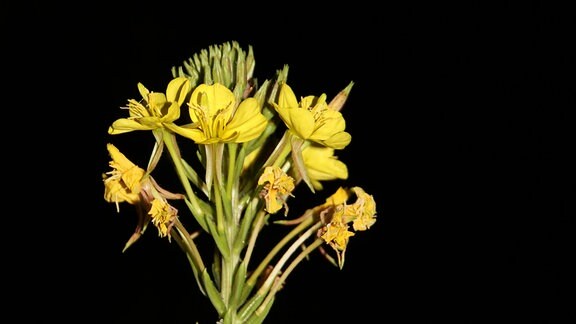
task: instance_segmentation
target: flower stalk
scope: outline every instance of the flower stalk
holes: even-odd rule
[[[172,68],[172,77],[163,93],[151,91],[141,84],[136,85],[141,99],[128,99],[128,116],[112,122],[107,133],[113,135],[152,131],[154,147],[145,170],[130,160],[112,144],[108,144],[111,170],[103,174],[105,200],[115,205],[118,212],[121,203],[133,204],[138,212],[139,220],[134,233],[127,242],[125,250],[139,239],[148,227],[156,227],[159,237],[174,241],[188,259],[199,290],[212,303],[218,323],[262,323],[271,309],[276,296],[284,286],[287,278],[298,266],[315,252],[340,268],[344,266],[345,253],[351,237],[370,228],[376,221],[376,205],[373,197],[359,187],[341,187],[335,192],[325,197],[325,201],[309,208],[301,215],[295,215],[290,207],[297,198],[293,194],[296,187],[303,183],[311,195],[322,195],[325,181],[348,180],[347,165],[334,154],[343,149],[352,141],[341,111],[353,86],[352,81],[329,102],[326,94],[297,97],[288,83],[288,65],[283,66],[274,77],[261,83],[254,77],[255,60],[252,46],[246,52],[236,41],[212,46],[194,55],[181,66]],[[172,193],[159,185],[171,179],[155,179],[161,159],[169,159],[182,192]],[[266,241],[265,232],[271,225],[286,231],[277,242]],[[199,245],[194,238],[206,234],[212,239]],[[184,209],[178,210],[174,201],[183,200]],[[264,252],[262,260],[255,260],[255,251]]]

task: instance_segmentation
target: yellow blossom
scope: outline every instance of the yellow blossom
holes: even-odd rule
[[[154,199],[151,204],[151,207],[148,213],[151,217],[151,222],[157,227],[158,231],[160,237],[170,237],[170,230],[174,222],[175,218],[177,214],[177,210],[173,207],[167,203],[167,201],[160,199]]]
[[[246,98],[238,104],[232,91],[220,83],[216,83],[212,85],[201,84],[192,92],[189,104],[189,113],[192,124],[181,126],[169,125],[170,129],[179,134],[190,139],[199,144],[208,144],[226,142],[242,143],[255,139],[263,132],[269,120],[261,113],[259,102],[254,98]]]
[[[322,211],[320,214],[323,220],[326,224],[321,230],[319,234],[324,241],[332,247],[337,254],[339,266],[343,267],[346,248],[350,237],[356,234],[348,230],[349,223],[353,223],[353,229],[356,231],[363,231],[369,229],[375,222],[376,206],[373,197],[369,195],[360,187],[354,187],[348,190],[340,187],[334,194],[327,199],[325,204],[319,206]],[[356,197],[356,201],[349,206],[346,201],[352,196],[353,193]]]
[[[350,238],[356,234],[348,230],[349,227],[343,220],[344,205],[337,205],[330,209],[333,212],[331,221],[324,227],[321,237],[327,244],[333,248],[337,255],[339,267],[342,268],[344,264],[346,249]]]
[[[326,101],[325,93],[318,97],[314,96],[307,96],[298,101],[291,87],[283,82],[280,92],[278,102],[273,104],[280,117],[286,125],[295,135],[304,140],[309,140],[334,149],[342,149],[350,143],[351,139],[351,135],[345,131],[345,121],[341,113],[331,108]]]
[[[104,174],[104,180],[105,188],[104,197],[107,202],[112,202],[118,204],[122,202],[127,202],[131,204],[134,204],[140,200],[141,184],[142,180],[145,174],[145,171],[137,166],[128,159],[112,144],[107,144],[108,151],[112,160],[108,163],[112,170]]]
[[[356,195],[357,199],[355,203],[351,205],[347,205],[344,212],[347,217],[353,217],[353,227],[355,231],[363,231],[369,229],[376,221],[375,215],[376,213],[376,207],[374,199],[372,195],[368,195],[362,188],[358,187],[353,187],[352,189]]]
[[[140,83],[138,83],[138,88],[143,100],[142,102],[131,99],[128,100],[129,117],[117,119],[109,128],[108,134],[119,134],[139,130],[152,130],[164,127],[173,123],[180,115],[180,106],[185,99],[190,87],[190,83],[186,77],[177,77],[170,82],[167,87],[166,94],[158,92],[151,92]]]
[[[321,181],[340,179],[348,179],[348,170],[346,164],[339,160],[334,155],[334,148],[312,145],[304,148],[302,151],[303,160],[307,170],[308,176],[315,190],[322,190],[323,188]]]
[[[295,187],[293,178],[289,176],[281,169],[278,167],[270,166],[265,168],[264,172],[260,177],[258,183],[260,185],[264,185],[262,195],[265,199],[266,203],[266,211],[271,214],[274,214],[284,206],[286,210],[285,214],[287,214],[286,198],[291,194]]]
[[[326,228],[326,232],[321,237],[332,247],[336,250],[340,252],[344,252],[348,243],[350,237],[355,235],[354,233],[348,230],[349,226],[345,224],[341,223],[329,223]]]

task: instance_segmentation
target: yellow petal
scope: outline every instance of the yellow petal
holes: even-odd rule
[[[108,128],[108,133],[113,135],[120,134],[137,130],[150,130],[151,128],[147,126],[143,125],[136,121],[131,119],[122,118],[113,122],[113,124]]]
[[[340,150],[345,148],[351,141],[351,136],[349,133],[345,132],[342,132],[335,134],[331,137],[323,142],[323,144],[329,147]]]
[[[315,140],[320,141],[326,140],[335,134],[344,131],[346,126],[345,121],[342,115],[338,112],[327,110],[323,113],[323,120],[317,129],[316,128],[312,137],[311,135],[311,140]]]
[[[142,97],[142,98],[147,99],[148,97],[149,91],[142,83],[138,83],[137,87],[138,87],[139,92]]]
[[[149,108],[155,117],[159,117],[163,116],[163,109],[165,106],[167,102],[165,94],[153,92],[148,95],[148,100]]]
[[[246,142],[256,138],[263,132],[266,127],[268,121],[264,115],[260,112],[260,108],[257,100],[253,98],[247,98],[241,102],[231,122],[228,123],[224,132],[224,137],[228,137],[229,133],[234,132],[238,132],[238,136],[234,141],[238,143]]]
[[[286,108],[288,107],[295,108],[299,107],[298,101],[291,87],[284,83],[281,88],[278,101],[278,105],[281,107]]]
[[[299,137],[305,140],[310,137],[314,130],[315,122],[313,114],[309,111],[305,109],[295,108],[283,108],[279,107],[277,111],[282,119],[291,130]]]
[[[302,98],[300,103],[300,107],[303,108],[307,109],[312,107],[318,110],[324,110],[328,109],[328,106],[326,102],[326,94],[322,94],[321,96],[317,97],[313,95],[305,96],[307,97]]]
[[[347,190],[341,187],[339,187],[335,193],[328,198],[326,200],[326,204],[335,206],[343,204],[347,201],[350,195],[349,194]]]
[[[176,120],[180,117],[180,107],[178,103],[176,102],[172,102],[168,109],[167,113],[162,119],[163,122],[171,123]]]
[[[137,122],[147,129],[154,129],[162,127],[162,119],[159,117],[143,117],[137,119]]]
[[[107,144],[107,149],[112,160],[116,163],[121,166],[123,170],[126,170],[131,168],[135,166],[136,165],[132,162],[122,153],[119,150],[116,146],[110,143]]]
[[[181,127],[174,124],[166,124],[165,127],[178,134],[184,137],[188,138],[192,140],[196,143],[204,143],[208,140],[207,139],[203,131],[197,128],[185,127]]]
[[[348,170],[346,164],[341,161],[334,158],[325,159],[320,161],[322,162],[312,165],[307,164],[313,162],[305,162],[307,167],[309,177],[312,179],[321,181],[339,179],[348,179]]]
[[[188,78],[182,77],[178,77],[171,80],[167,87],[166,96],[168,101],[178,103],[178,106],[181,106],[185,99],[188,92],[190,88],[190,82]]]
[[[190,104],[203,107],[207,110],[209,118],[213,116],[217,113],[227,108],[233,108],[235,104],[235,97],[231,90],[219,83],[212,85],[202,84],[196,87],[191,96]],[[232,114],[232,109],[228,109],[228,116]]]

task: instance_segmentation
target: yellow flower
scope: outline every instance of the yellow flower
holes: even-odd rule
[[[168,204],[168,202],[164,200],[155,198],[152,202],[150,210],[148,213],[151,217],[152,223],[157,227],[160,237],[164,237],[168,236],[170,239],[170,231],[174,223],[177,212],[175,208]]]
[[[323,186],[320,181],[325,181],[339,179],[348,179],[348,170],[346,164],[339,160],[333,155],[335,150],[333,148],[313,145],[311,145],[304,148],[302,151],[303,160],[307,170],[308,176],[315,190],[322,190]]]
[[[368,195],[362,188],[358,187],[353,187],[352,189],[356,195],[357,199],[355,203],[351,205],[347,205],[344,212],[345,216],[353,218],[353,227],[355,231],[363,231],[369,229],[376,221],[375,215],[376,213],[376,205],[372,195]]]
[[[255,139],[263,132],[269,120],[261,113],[259,102],[254,98],[246,98],[238,104],[232,91],[220,83],[216,83],[213,85],[201,84],[193,91],[189,103],[189,113],[192,124],[181,126],[169,125],[171,130],[200,144],[209,144],[223,142],[243,143]]]
[[[354,187],[349,190],[340,187],[334,194],[327,199],[325,204],[319,206],[321,210],[320,215],[323,221],[326,225],[321,229],[319,234],[322,239],[333,248],[337,255],[340,268],[343,267],[346,248],[350,237],[356,234],[348,230],[349,223],[353,222],[353,229],[356,231],[363,231],[368,229],[375,223],[376,205],[372,196],[367,194],[361,187]],[[350,205],[346,203],[353,193],[356,197],[356,201]]]
[[[270,166],[265,168],[264,172],[260,177],[258,183],[260,185],[264,185],[263,190],[261,194],[264,198],[266,202],[266,211],[271,214],[278,212],[284,205],[286,215],[288,211],[288,207],[285,202],[287,198],[295,188],[294,179],[286,174],[283,170],[278,167]]]
[[[140,83],[137,85],[144,102],[137,101],[133,99],[128,100],[129,117],[117,119],[108,129],[108,134],[119,134],[139,130],[152,130],[164,127],[173,123],[180,115],[180,106],[184,101],[188,92],[190,87],[190,83],[186,77],[177,77],[170,82],[166,90],[166,94],[162,93],[151,92]]]
[[[345,252],[348,242],[350,237],[355,235],[354,233],[348,230],[349,226],[343,223],[337,223],[329,223],[326,228],[326,232],[321,236],[326,242],[338,252]]]
[[[107,202],[113,202],[117,205],[122,202],[127,202],[131,204],[137,203],[140,199],[141,186],[142,180],[145,174],[145,171],[137,166],[128,159],[112,144],[107,144],[107,148],[112,159],[109,163],[109,165],[113,170],[104,174],[104,183],[105,187],[104,198]]]
[[[303,97],[299,103],[291,87],[284,83],[281,87],[279,96],[278,103],[273,103],[274,107],[285,124],[295,135],[304,140],[309,140],[334,149],[342,149],[350,143],[351,139],[351,135],[345,131],[345,121],[341,113],[331,108],[326,101],[326,95],[322,94],[320,97],[312,96]]]
[[[332,210],[333,212],[331,221],[323,228],[323,233],[320,237],[329,245],[333,248],[337,255],[339,267],[342,268],[344,264],[346,249],[350,238],[356,234],[348,230],[349,226],[343,221],[343,217],[344,205],[336,205]]]

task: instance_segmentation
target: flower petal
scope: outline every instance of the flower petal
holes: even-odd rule
[[[151,128],[140,123],[132,119],[120,118],[113,122],[109,128],[108,133],[113,135],[125,133],[137,130],[150,130]]]
[[[188,127],[184,127],[178,126],[174,124],[166,124],[165,127],[166,127],[175,133],[190,139],[194,141],[196,143],[204,143],[207,139],[203,131],[197,128]]]
[[[247,98],[241,102],[232,120],[226,126],[223,137],[229,137],[228,134],[232,132],[238,132],[238,137],[234,141],[238,143],[246,142],[258,137],[263,132],[269,120],[260,112],[260,108],[257,100],[253,98]]]
[[[329,138],[335,134],[344,131],[346,126],[345,121],[341,113],[330,110],[326,110],[323,114],[324,114],[324,118],[322,123],[315,130],[313,136],[311,136],[311,140],[323,141]]]
[[[235,97],[231,90],[219,83],[215,83],[214,85],[201,84],[197,87],[196,87],[191,96],[190,104],[197,106],[204,107],[208,113],[208,117],[212,117],[217,113],[227,108],[232,108],[235,106]],[[233,111],[229,109],[228,115],[231,115]]]
[[[180,107],[185,99],[189,91],[190,87],[190,82],[187,78],[183,77],[178,77],[171,80],[167,87],[166,96],[168,101],[173,102],[177,102]]]
[[[180,105],[176,102],[171,102],[171,104],[168,109],[167,113],[163,118],[162,116],[162,121],[167,123],[171,123],[178,119],[180,116]]]
[[[299,107],[298,101],[293,91],[290,86],[289,86],[285,83],[283,83],[279,94],[278,103],[279,106],[285,108],[289,107],[291,108],[295,108]]]
[[[137,85],[139,92],[142,97],[142,98],[147,99],[150,92],[142,83],[138,83]]]
[[[312,134],[314,130],[315,122],[313,114],[309,111],[305,109],[295,108],[284,108],[278,107],[277,110],[281,118],[286,124],[296,135],[305,140],[309,138]]]
[[[341,132],[333,135],[333,136],[326,140],[322,142],[325,145],[332,148],[340,150],[345,148],[351,141],[351,136],[349,133],[345,132]]]

